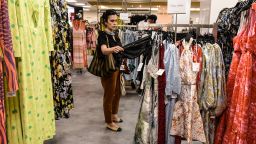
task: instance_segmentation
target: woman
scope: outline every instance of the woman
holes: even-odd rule
[[[103,77],[102,76],[101,81],[104,91],[104,98],[103,103],[105,119],[106,124],[108,129],[116,132],[120,132],[122,129],[116,124],[124,121],[122,119],[118,117],[117,112],[118,114],[119,102],[121,93],[120,88],[120,72],[121,71],[117,70],[114,72],[109,76]],[[117,13],[113,10],[106,10],[102,17],[103,23],[105,27],[105,31],[100,32],[99,34],[98,41],[98,45],[97,49],[101,54],[106,55],[113,54],[115,60],[115,64],[118,69],[121,65],[122,60],[118,53],[123,51],[125,50],[121,47],[121,43],[119,37],[113,32],[116,30],[117,24]]]

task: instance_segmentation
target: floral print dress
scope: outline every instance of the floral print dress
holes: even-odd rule
[[[64,1],[54,0],[50,0],[51,10],[52,21],[54,40],[53,39],[54,44],[54,50],[51,54],[50,61],[51,59],[51,71],[53,84],[54,102],[55,118],[58,119],[63,117],[68,118],[70,110],[74,107],[72,87],[71,70],[71,54],[70,49],[71,51],[71,45],[69,40],[71,35],[70,31],[70,27],[68,22],[68,18],[67,3]]]
[[[159,43],[158,38],[158,34],[154,40],[154,43],[152,49],[152,55],[148,63],[144,67],[143,83],[145,83],[146,84],[142,86],[144,90],[139,115],[137,124],[135,129],[134,144],[157,144],[158,142],[158,81],[156,73],[158,71],[159,59]]]
[[[193,56],[193,52],[190,48],[190,44],[193,42],[191,40],[190,43],[186,44],[182,44],[184,45],[184,49],[181,55],[180,60],[180,71],[182,84],[181,87],[181,91],[180,96],[174,107],[174,110],[171,130],[170,135],[180,136],[187,139],[188,143],[192,143],[192,140],[197,140],[202,142],[206,142],[206,140],[204,131],[203,122],[200,113],[199,106],[197,103],[197,85],[196,87],[198,72],[192,70]]]
[[[256,3],[254,3],[247,18],[248,19],[241,32],[235,37],[234,42],[234,52],[227,84],[228,102],[228,108],[225,114],[222,116],[220,124],[218,126],[217,132],[215,138],[215,144],[230,144],[228,143],[237,144],[256,144],[256,74],[256,48],[255,44],[256,40]]]

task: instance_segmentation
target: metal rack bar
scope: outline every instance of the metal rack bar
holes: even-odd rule
[[[214,28],[214,24],[148,24],[147,27],[175,27],[175,40],[176,42],[177,34],[176,36],[177,32],[177,28],[180,27],[189,27],[196,28],[196,36],[197,38],[200,33],[200,29],[203,28]],[[138,28],[138,26],[136,25],[118,25],[118,27],[131,27]]]
[[[119,25],[116,27],[130,27],[137,28],[139,26],[135,25]]]
[[[148,24],[147,27],[193,27],[197,28],[195,27],[204,28],[213,28],[214,26],[213,24],[207,25],[209,24]],[[118,27],[137,27],[137,25],[118,25]]]

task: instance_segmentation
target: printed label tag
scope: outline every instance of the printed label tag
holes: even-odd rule
[[[142,70],[143,64],[144,63],[140,63],[137,70],[138,72]]]
[[[122,71],[126,70],[124,69],[124,65],[121,65],[120,68],[121,72]]]
[[[192,70],[195,72],[199,72],[200,68],[200,63],[192,63]]]
[[[162,76],[165,70],[164,69],[160,69],[155,73],[159,76]]]

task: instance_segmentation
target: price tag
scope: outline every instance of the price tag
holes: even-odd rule
[[[165,70],[164,69],[160,69],[155,73],[159,76],[162,76]]]
[[[130,13],[120,13],[120,19],[123,20],[124,20],[128,21],[129,19],[129,17]]]
[[[137,70],[138,72],[142,70],[143,64],[144,63],[140,63]]]
[[[200,70],[200,63],[192,63],[192,70],[195,72],[199,72]]]
[[[126,70],[124,68],[124,65],[121,65],[120,70],[122,71]]]
[[[7,97],[15,97],[16,96],[16,92],[7,92]]]

